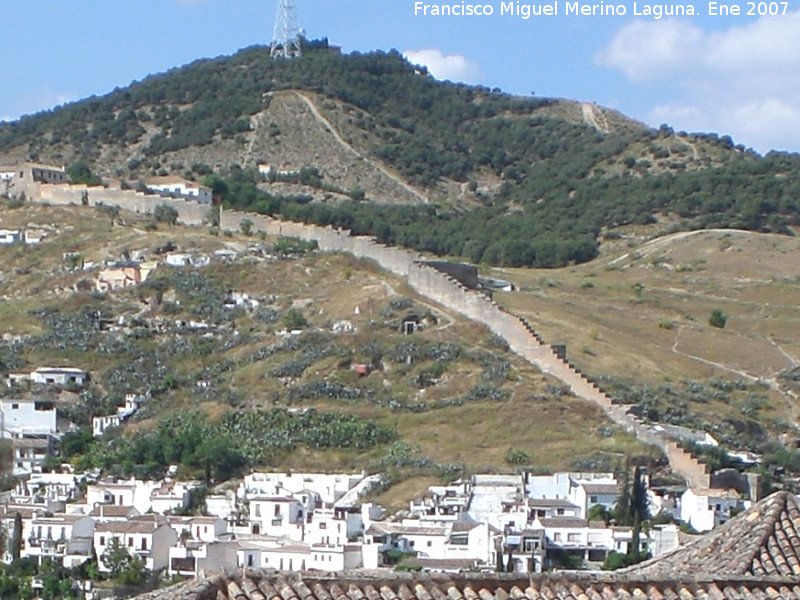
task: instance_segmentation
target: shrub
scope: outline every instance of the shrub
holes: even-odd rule
[[[153,215],[156,221],[167,223],[171,225],[176,225],[178,218],[178,213],[175,208],[165,203],[162,203],[155,207]]]
[[[292,308],[288,311],[283,320],[285,327],[289,330],[294,330],[306,328],[308,325],[308,321],[299,309]]]
[[[727,321],[727,317],[724,312],[720,309],[714,309],[711,313],[709,320],[709,325],[716,328],[724,329],[726,325]]]

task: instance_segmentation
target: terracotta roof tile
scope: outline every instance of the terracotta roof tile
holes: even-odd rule
[[[728,598],[747,600],[765,599],[800,600],[800,579],[740,577],[731,580],[699,577],[695,575],[674,579],[652,579],[615,574],[575,573],[532,575],[463,576],[387,574],[383,579],[351,574],[316,575],[264,572],[237,573],[224,576],[217,576],[204,581],[193,581],[180,586],[140,596],[140,600],[421,600],[699,600],[722,600]]]
[[[728,522],[693,542],[659,558],[625,569],[629,573],[665,576],[693,573],[720,575],[742,575],[796,577],[800,576],[800,503],[797,497],[787,492],[778,492],[761,501]]]

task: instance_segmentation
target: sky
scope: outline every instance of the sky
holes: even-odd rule
[[[696,0],[649,2],[618,0],[504,2],[500,0],[421,2],[410,0],[291,0],[295,21],[309,39],[326,37],[345,52],[397,49],[417,64],[424,64],[436,78],[482,85],[515,94],[567,98],[607,106],[654,127],[667,123],[677,131],[716,132],[763,154],[771,150],[800,151],[800,0],[784,2],[733,0],[714,2]],[[3,32],[0,41],[0,120],[7,121],[93,95],[102,95],[144,77],[203,58],[232,54],[244,47],[272,42],[278,0],[2,0]],[[525,17],[526,9],[548,10],[559,12]],[[460,15],[471,8],[492,14]],[[435,9],[450,10],[450,15],[434,15]]]

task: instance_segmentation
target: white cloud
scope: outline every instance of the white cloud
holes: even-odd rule
[[[481,79],[482,74],[479,66],[460,54],[445,54],[437,49],[423,49],[421,50],[411,50],[404,52],[404,56],[412,63],[426,67],[433,76],[440,80],[448,80],[469,83],[476,83]]]
[[[800,17],[800,10],[781,17],[764,17],[744,25],[717,31],[705,31],[686,20],[636,21],[623,26],[608,45],[595,55],[596,64],[619,70],[631,81],[638,84],[669,82],[673,97],[651,110],[649,115],[653,123],[667,122],[680,129],[731,134],[735,140],[763,152],[773,148],[800,150]]]
[[[683,21],[669,20],[650,22],[635,21],[624,26],[607,47],[596,55],[595,60],[601,65],[622,70],[629,79],[636,82],[646,82],[658,79],[667,79],[684,70],[697,57],[697,51],[703,42],[703,31]]]

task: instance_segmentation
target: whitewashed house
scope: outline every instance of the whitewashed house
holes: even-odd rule
[[[228,540],[231,536],[226,521],[220,518],[200,515],[192,516],[168,516],[167,521],[170,525],[177,533],[180,540],[185,541],[190,540],[195,542],[210,543]]]
[[[230,492],[225,494],[221,494],[207,495],[205,498],[206,514],[224,519],[228,522],[234,521],[238,513],[237,504],[235,494]]]
[[[16,230],[0,229],[0,244],[10,245],[18,242],[22,240],[22,233],[20,230]]]
[[[699,532],[705,532],[728,521],[736,512],[749,507],[750,501],[743,501],[738,492],[732,489],[713,489],[697,490],[687,489],[681,497],[680,506],[680,519]]]
[[[112,539],[117,539],[120,546],[143,559],[146,568],[154,572],[169,567],[169,550],[178,540],[178,534],[166,522],[144,516],[127,521],[115,521],[104,523],[98,523],[95,528],[93,539],[94,550],[99,560],[99,570],[104,573],[109,572],[109,567],[103,561],[102,556],[108,546],[112,543]]]
[[[43,400],[17,399],[0,399],[0,439],[11,439],[13,452],[13,475],[22,475],[40,470],[42,463],[47,456],[52,454],[57,440],[61,434],[58,426],[57,411],[53,402]]]
[[[211,204],[212,200],[212,190],[195,182],[184,179],[180,177],[168,175],[150,178],[145,183],[148,190],[163,196],[174,197],[194,200],[202,204]]]
[[[23,520],[23,539],[25,543],[25,556],[35,558],[39,562],[49,559],[56,563],[70,568],[89,559],[91,555],[93,534],[95,527],[95,521],[89,516],[59,514],[48,516],[49,513],[43,513],[36,511],[29,520]]]
[[[90,484],[87,489],[87,504],[90,510],[99,504],[123,506],[134,506],[142,515],[152,510],[151,493],[159,484],[153,481],[143,481],[132,478],[128,480],[112,480],[100,481],[94,484]]]
[[[250,540],[241,543],[237,553],[237,566],[244,568],[267,569],[275,569],[283,571],[304,571],[312,567],[312,554],[310,545],[298,542],[284,543],[279,541],[261,540]]]
[[[75,500],[77,496],[78,486],[78,476],[68,473],[33,473],[25,477],[18,479],[12,498],[16,502],[26,502],[39,504],[58,503],[66,504]]]
[[[178,544],[173,546],[169,550],[169,567],[168,572],[169,576],[199,577],[202,572],[219,571],[233,569],[238,566],[237,553],[240,547],[240,543],[236,541],[229,541],[208,543],[189,540],[184,542],[179,540]]]
[[[249,494],[273,494],[276,486],[292,493],[300,493],[304,491],[311,491],[317,494],[322,505],[332,506],[365,478],[365,473],[349,474],[290,473],[275,473],[257,472],[246,476],[237,493],[238,498],[244,498]]]
[[[151,510],[155,513],[165,515],[188,508],[190,501],[190,491],[198,485],[195,483],[181,482],[172,480],[165,480],[161,485],[152,490],[150,497]]]
[[[250,532],[254,535],[266,535],[285,538],[297,541],[302,540],[304,522],[306,514],[302,502],[290,495],[258,495],[249,496],[249,516]]]
[[[63,367],[41,367],[30,373],[32,382],[42,385],[54,385],[64,387],[70,386],[81,387],[85,386],[90,381],[90,374],[82,369]]]
[[[97,522],[122,521],[127,521],[142,514],[133,506],[125,505],[98,504],[87,513]]]
[[[93,417],[92,423],[93,429],[93,436],[96,437],[102,436],[107,429],[119,427],[123,423],[139,409],[146,399],[144,396],[133,394],[127,394],[125,398],[125,402],[123,406],[117,408],[116,414],[112,415]]]

